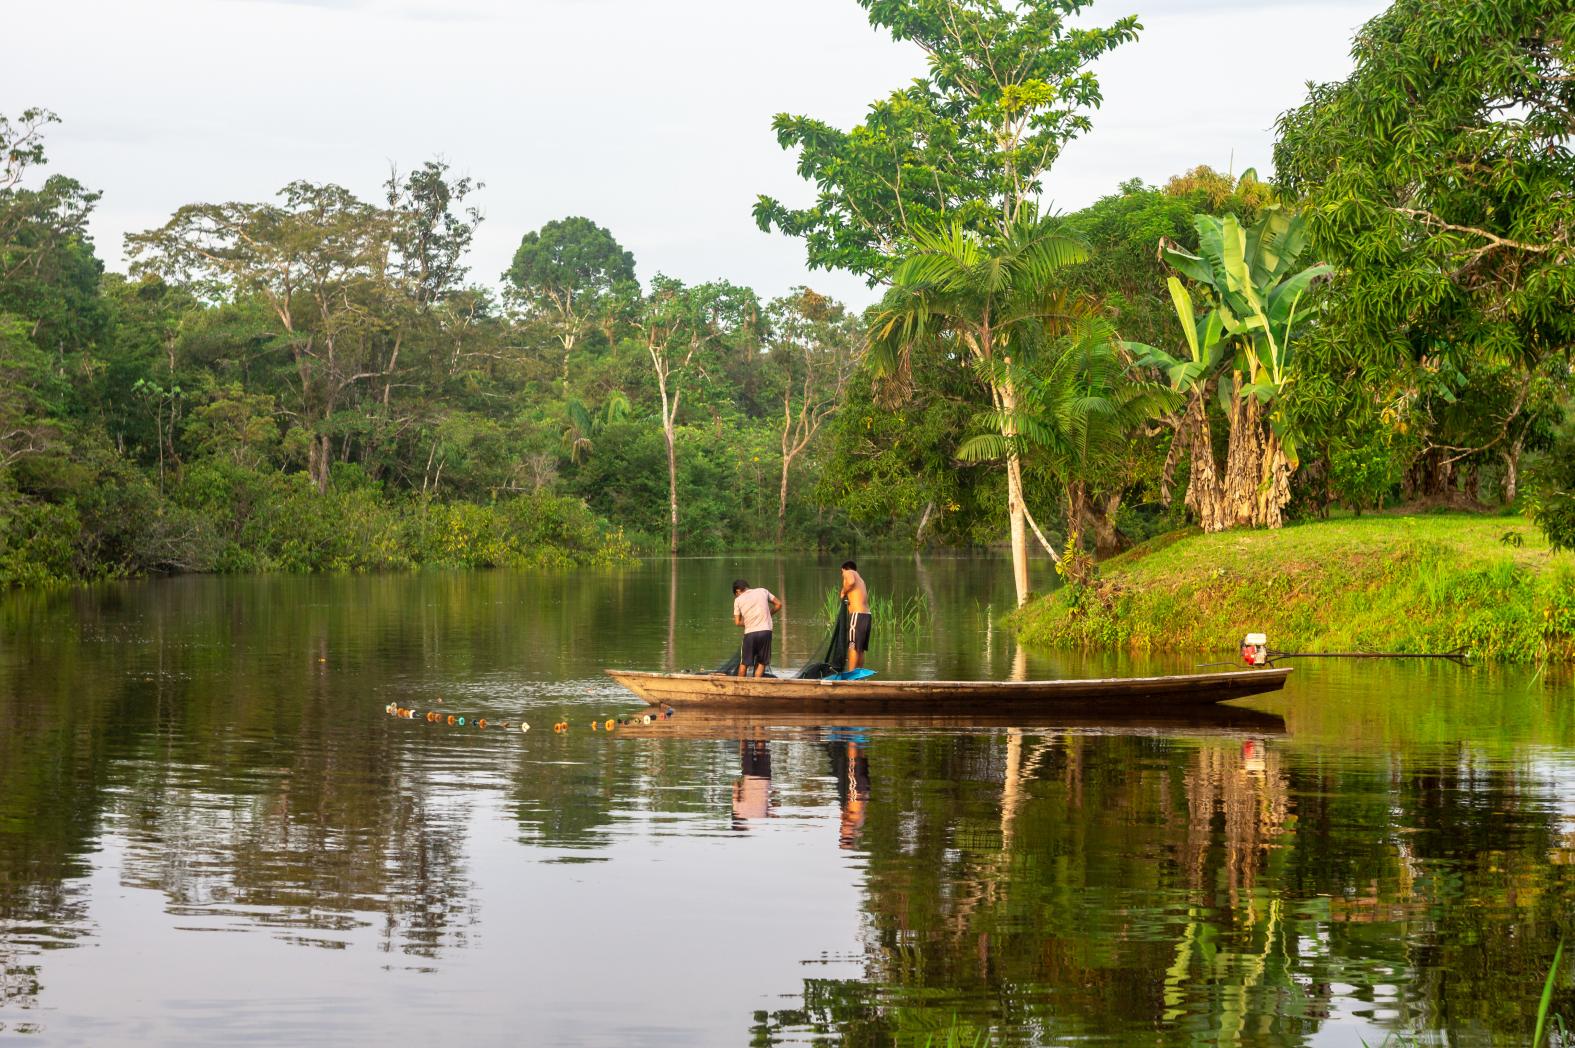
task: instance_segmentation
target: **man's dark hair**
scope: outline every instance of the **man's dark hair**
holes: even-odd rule
[[[749,583],[743,579],[735,579],[732,584],[732,589],[735,594],[750,589]]]
[[[856,563],[852,560],[848,560],[841,565],[842,570],[852,570],[857,571]]]

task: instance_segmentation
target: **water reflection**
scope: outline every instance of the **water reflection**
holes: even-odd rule
[[[444,575],[342,579],[198,580],[5,597],[0,611],[0,1036],[33,1031],[59,1043],[446,1041],[459,1029],[512,1030],[533,1043],[919,1043],[939,1029],[986,1030],[996,1044],[1380,1044],[1391,1034],[1435,1029],[1448,1044],[1525,1043],[1552,950],[1575,926],[1575,716],[1565,694],[1506,670],[1329,665],[1298,672],[1287,692],[1262,707],[1126,722],[1065,716],[875,718],[852,726],[805,718],[687,717],[592,733],[632,703],[600,677],[600,665],[698,665],[713,660],[730,576],[776,577],[792,611],[813,605],[824,565],[713,561],[578,576]],[[938,617],[926,632],[888,635],[874,655],[882,673],[955,677],[1124,672],[1168,666],[1020,652],[992,623],[1011,579],[978,562],[870,561],[890,592],[932,592]],[[535,722],[530,734],[465,731],[385,717],[387,702],[433,708]],[[802,655],[823,633],[806,613],[779,640]],[[738,928],[761,927],[740,959]],[[1575,1015],[1566,981],[1554,1007]]]
[[[745,829],[751,820],[762,820],[771,816],[771,755],[768,743],[763,738],[739,741],[741,773],[733,788],[732,812],[734,829]]]
[[[870,775],[867,751],[867,739],[857,734],[844,735],[837,733],[825,743],[831,766],[831,772],[836,781],[838,801],[841,813],[839,828],[839,843],[842,848],[851,849],[857,844],[862,833],[870,799]]]

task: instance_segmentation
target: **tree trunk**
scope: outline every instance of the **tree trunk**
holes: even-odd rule
[[[1027,603],[1030,591],[1026,521],[1024,507],[1020,460],[1015,452],[1008,456],[1008,491],[1013,571],[1017,602],[1019,608]]]
[[[1065,490],[1066,510],[1065,517],[1068,530],[1067,544],[1075,549],[1081,545],[1081,534],[1085,526],[1088,515],[1088,498],[1085,484],[1080,481],[1073,481],[1068,483]]]
[[[1507,506],[1516,500],[1518,493],[1518,461],[1523,448],[1524,436],[1516,439],[1502,455],[1504,462],[1503,501]]]
[[[1431,448],[1418,457],[1408,469],[1402,483],[1402,495],[1408,500],[1427,498],[1438,498],[1451,499],[1455,494],[1455,473],[1453,461],[1448,460],[1441,449]]]
[[[1254,525],[1259,520],[1259,489],[1265,457],[1261,431],[1261,406],[1255,395],[1241,396],[1241,377],[1238,372],[1234,377],[1229,419],[1230,424],[1225,472],[1223,482],[1222,529]]]
[[[935,503],[932,499],[927,504],[915,533],[913,541],[916,557],[918,549],[922,547],[924,535],[935,507]]]
[[[325,494],[328,489],[332,452],[331,439],[327,434],[312,436],[308,446],[308,473],[320,494]]]
[[[1273,529],[1282,528],[1284,521],[1283,510],[1291,500],[1290,478],[1291,468],[1278,437],[1272,430],[1268,428],[1264,442],[1265,452],[1264,467],[1266,474],[1260,502],[1259,525]]]
[[[1015,447],[1015,430],[1008,420],[1005,434],[1008,444],[1007,474],[1008,478],[1008,497],[1014,582],[1018,607],[1025,605],[1029,599],[1030,585],[1026,519],[1020,458]],[[1000,389],[1000,400],[1006,418],[1010,420],[1016,413],[1015,387],[1007,380]]]
[[[561,367],[561,387],[566,394],[569,386],[570,368],[570,357],[577,338],[578,331],[576,327],[574,330],[566,331],[561,337],[562,350]]]
[[[1211,429],[1208,421],[1206,404],[1201,393],[1189,407],[1192,417],[1188,426],[1190,437],[1190,460],[1188,490],[1184,503],[1205,532],[1212,533],[1223,531],[1228,526],[1223,520],[1221,485],[1214,458]]]
[[[1089,505],[1085,511],[1085,520],[1093,537],[1096,556],[1104,558],[1119,552],[1121,545],[1119,532],[1116,527],[1115,519],[1122,500],[1122,494],[1116,493],[1105,498],[1102,506]]]
[[[790,454],[784,454],[782,461],[779,494],[779,506],[776,533],[776,544],[780,548],[784,542],[785,528],[785,522],[789,485],[789,470],[794,456]]]

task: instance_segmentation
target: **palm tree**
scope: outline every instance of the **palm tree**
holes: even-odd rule
[[[600,412],[593,415],[581,401],[571,398],[566,405],[566,416],[567,426],[562,435],[562,443],[573,465],[582,465],[587,461],[593,449],[593,439],[608,425],[622,420],[628,416],[631,404],[621,390],[614,390]]]
[[[1013,386],[1017,392],[1017,409],[1013,414],[1001,409],[981,413],[974,422],[985,432],[967,439],[957,452],[962,461],[1002,460],[1013,452],[1041,463],[1062,489],[1069,547],[1078,548],[1080,532],[1112,530],[1094,508],[1095,495],[1108,492],[1104,480],[1119,473],[1119,464],[1135,431],[1173,408],[1180,397],[1162,384],[1136,378],[1112,327],[1100,318],[1081,321],[1069,334],[1050,343],[1028,364],[976,364],[988,383]],[[1076,565],[1063,566],[1075,572]]]
[[[984,235],[967,231],[959,221],[938,230],[915,230],[912,249],[897,263],[892,286],[881,303],[869,333],[870,358],[877,373],[905,382],[909,375],[911,347],[921,340],[938,339],[953,344],[978,366],[990,393],[992,407],[1003,414],[1014,579],[1019,607],[1030,595],[1027,552],[1028,515],[1024,501],[1020,450],[1015,427],[1019,407],[1012,363],[1029,355],[1037,343],[1067,331],[1088,308],[1052,286],[1058,270],[1087,258],[1086,248],[1054,218],[1041,218],[1033,207],[1025,205],[1000,234]]]

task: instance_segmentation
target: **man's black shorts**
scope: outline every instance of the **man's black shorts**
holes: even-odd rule
[[[742,644],[741,665],[746,668],[752,668],[757,665],[770,666],[773,630],[744,633]]]
[[[872,618],[869,613],[855,613],[849,616],[849,646],[861,654],[868,651]]]

